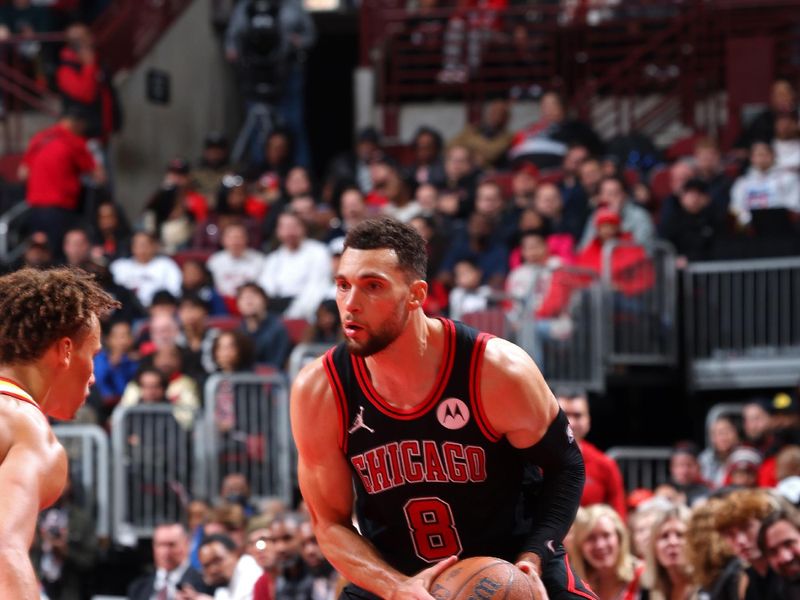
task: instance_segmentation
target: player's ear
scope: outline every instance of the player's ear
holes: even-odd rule
[[[409,306],[411,309],[420,308],[424,303],[427,297],[428,285],[426,281],[418,279],[411,283],[410,287],[409,302]]]
[[[74,350],[74,344],[71,338],[67,337],[63,337],[56,343],[57,347],[57,356],[59,365],[65,367],[69,366],[72,354]]]

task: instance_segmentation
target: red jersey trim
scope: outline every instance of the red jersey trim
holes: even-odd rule
[[[493,429],[490,425],[484,409],[481,393],[480,378],[480,374],[486,345],[490,339],[495,336],[485,333],[480,333],[477,338],[474,346],[470,364],[469,381],[470,398],[476,422],[484,436],[492,442],[498,442],[502,436]]]
[[[347,406],[342,384],[333,361],[333,353],[336,348],[331,348],[324,356],[323,363],[329,383],[334,395],[340,427],[337,436],[338,444],[341,450],[345,453],[347,452],[347,437],[346,433],[348,418]]]
[[[567,591],[588,600],[598,600],[598,597],[592,593],[585,592],[576,588],[575,583],[575,578],[567,554],[565,554],[564,557],[565,568],[568,580],[567,585]],[[587,585],[584,581],[584,585]]]
[[[446,386],[451,374],[455,358],[455,327],[452,321],[445,319],[440,319],[444,327],[445,335],[444,354],[435,385],[428,397],[419,406],[404,410],[394,407],[381,397],[372,384],[366,364],[363,357],[351,356],[353,366],[360,388],[369,401],[380,411],[389,417],[401,420],[411,420],[422,416],[437,404]]]
[[[9,379],[0,377],[0,394],[11,397],[33,405],[41,412],[43,412],[39,404],[35,401],[31,395],[15,382]]]

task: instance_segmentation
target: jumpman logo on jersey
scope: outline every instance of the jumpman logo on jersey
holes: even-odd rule
[[[371,433],[375,433],[375,431],[371,428],[365,424],[363,416],[364,410],[364,406],[359,406],[359,412],[356,416],[351,426],[348,431],[349,434],[352,434],[359,429],[364,429]]]

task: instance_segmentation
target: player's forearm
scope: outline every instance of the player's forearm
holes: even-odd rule
[[[388,597],[387,593],[408,577],[393,568],[385,562],[373,545],[351,528],[341,524],[333,524],[328,526],[317,528],[317,540],[324,555],[344,579],[382,597]]]
[[[12,598],[20,600],[39,600],[40,596],[38,584],[27,551],[21,548],[0,545],[0,598]]]
[[[541,467],[543,471],[543,482],[531,509],[533,516],[533,525],[524,546],[524,551],[534,553],[542,558],[543,562],[557,550],[573,521],[579,505],[585,479],[585,472],[583,459],[577,444],[568,427],[568,422],[562,410],[557,416],[540,442],[534,446],[525,450],[526,457],[533,463]]]

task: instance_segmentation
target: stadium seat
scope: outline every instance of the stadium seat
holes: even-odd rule
[[[185,261],[194,259],[195,260],[201,261],[205,264],[208,259],[214,251],[206,249],[187,249],[176,252],[172,257],[177,264],[182,267]]]
[[[663,165],[653,169],[650,175],[650,188],[653,195],[659,204],[671,194],[670,165]]]
[[[284,318],[283,322],[287,329],[293,344],[297,344],[303,341],[305,334],[309,327],[309,323],[304,319],[292,319]]]
[[[500,308],[493,308],[485,310],[473,312],[462,315],[461,321],[465,324],[482,331],[501,337],[506,337],[507,333],[507,328],[505,312]]]

